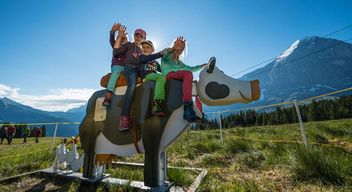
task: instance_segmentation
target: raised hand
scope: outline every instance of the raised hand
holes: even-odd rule
[[[120,23],[114,23],[111,29],[111,32],[114,33],[120,29],[121,25]]]
[[[177,50],[182,49],[186,46],[185,45],[186,40],[181,36],[179,38],[178,36],[175,42],[174,41],[173,49],[179,49]]]
[[[127,27],[126,26],[122,26],[122,24],[119,29],[118,36],[122,37],[127,35],[126,31]]]

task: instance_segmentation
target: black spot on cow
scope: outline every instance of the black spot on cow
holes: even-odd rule
[[[205,90],[206,94],[212,99],[221,99],[225,98],[229,95],[230,91],[229,87],[227,85],[221,84],[220,84],[217,82],[211,81],[213,82],[210,82],[206,85]]]

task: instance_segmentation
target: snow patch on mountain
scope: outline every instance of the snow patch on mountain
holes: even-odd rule
[[[297,41],[296,41],[285,51],[279,56],[277,57],[277,61],[281,61],[283,60],[293,53],[298,46],[300,42],[298,39]]]

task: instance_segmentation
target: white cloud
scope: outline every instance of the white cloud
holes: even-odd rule
[[[20,93],[21,90],[18,88],[14,88],[1,84],[0,85],[0,97],[7,97],[13,100],[22,104],[30,106],[34,108],[43,110],[48,111],[66,111],[70,109],[78,107],[86,103],[90,97],[96,90],[84,88],[82,89],[65,88],[63,89],[54,89],[50,90],[48,94],[39,96],[32,95],[28,95]]]

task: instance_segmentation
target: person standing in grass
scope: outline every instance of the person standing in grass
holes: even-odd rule
[[[42,132],[41,128],[37,127],[36,129],[35,127],[34,133],[35,139],[35,143],[39,143],[39,137],[41,136]]]
[[[5,125],[1,127],[0,136],[1,134],[1,140],[0,144],[3,144],[3,140],[6,138],[7,126]]]
[[[16,132],[16,129],[14,125],[10,124],[9,126],[8,124],[6,131],[6,135],[8,142],[9,146],[12,142],[12,140]]]
[[[23,142],[24,144],[27,143],[27,137],[29,137],[30,133],[30,128],[26,126],[26,128],[25,126],[22,133],[23,135],[23,140],[24,138]]]

